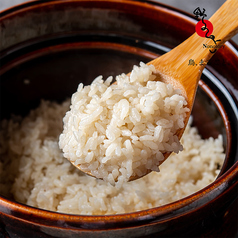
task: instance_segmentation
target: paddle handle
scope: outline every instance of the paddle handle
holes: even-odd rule
[[[212,31],[213,38],[201,37],[196,32],[192,35],[189,38],[169,52],[154,60],[149,63],[153,64],[160,71],[164,74],[169,76],[175,79],[174,83],[174,87],[183,88],[179,86],[181,85],[185,86],[185,91],[189,89],[186,88],[186,83],[188,86],[190,91],[194,90],[197,86],[199,80],[203,70],[210,59],[214,54],[227,40],[231,39],[234,35],[238,33],[238,0],[227,0],[215,13],[209,20],[213,26],[213,33]],[[168,83],[172,80],[168,79]],[[191,67],[190,64],[194,64]]]
[[[213,25],[213,30],[212,35],[216,36],[215,37],[215,41],[221,39],[215,43],[220,46],[224,44],[227,40],[231,39],[234,35],[238,33],[238,0],[227,0],[216,12],[209,20]]]
[[[199,36],[197,32],[196,32],[189,38],[179,46],[177,47],[175,51],[178,57],[177,63],[179,64],[180,59],[192,59],[196,62],[204,62],[204,64],[199,66],[201,66],[199,70],[203,70],[207,63],[217,50],[222,47],[224,43],[238,33],[238,0],[227,0],[214,14],[209,20],[212,24],[213,28],[212,34],[204,37]]]
[[[238,33],[238,0],[227,0],[214,14],[209,20],[213,27],[213,30],[209,36],[208,34],[204,37],[202,37],[195,33],[194,32],[193,41],[189,42],[194,45],[191,46],[191,50],[194,50],[194,53],[191,51],[186,54],[193,54],[194,60],[198,61],[200,60],[206,63],[200,68],[203,69],[206,64],[218,49],[223,46],[224,43]]]

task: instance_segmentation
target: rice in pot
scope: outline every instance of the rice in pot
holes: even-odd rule
[[[153,172],[143,178],[127,183],[123,183],[121,188],[118,188],[105,181],[86,175],[73,166],[68,160],[64,158],[58,144],[59,140],[59,136],[63,128],[62,118],[69,109],[70,101],[59,104],[43,100],[40,106],[23,119],[15,117],[8,121],[1,122],[0,137],[0,193],[8,197],[13,196],[16,201],[36,207],[53,211],[75,214],[101,215],[106,214],[114,214],[132,212],[163,205],[175,201],[191,194],[201,189],[214,181],[224,160],[225,156],[223,152],[222,139],[222,135],[217,138],[202,139],[195,128],[188,125],[181,140],[184,150],[178,154],[172,154],[160,167],[161,173]]]

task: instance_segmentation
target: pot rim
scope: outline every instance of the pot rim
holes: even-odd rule
[[[32,221],[32,223],[58,224],[61,221],[78,227],[79,223],[84,229],[101,228],[105,228],[105,223],[110,224],[117,224],[122,227],[135,222],[146,222],[155,220],[159,218],[168,220],[172,216],[166,217],[165,215],[170,213],[173,214],[172,218],[191,211],[197,209],[221,194],[223,192],[231,188],[227,186],[234,186],[238,183],[237,179],[238,175],[238,161],[232,167],[213,182],[197,192],[177,201],[157,207],[145,210],[129,213],[110,215],[83,215],[67,214],[45,210],[33,207],[9,200],[2,196],[0,196],[0,214],[2,212],[10,216],[27,220],[33,215],[38,221]],[[153,8],[170,10],[170,14],[178,15],[185,20],[190,22],[195,25],[197,21],[195,19],[192,15],[188,13],[165,4],[159,3],[152,0],[147,1],[131,0],[98,0],[97,2],[117,2],[123,4],[133,4]],[[0,12],[0,21],[5,18],[25,10],[29,7],[37,8],[40,5],[62,4],[64,2],[74,2],[76,1],[85,2],[85,0],[68,0],[64,1],[56,0],[51,0],[42,3],[37,0],[33,0],[26,3],[23,3]],[[235,54],[238,47],[232,40],[230,43],[226,43],[230,51]],[[197,207],[192,205],[197,203],[198,199],[204,201]],[[217,191],[216,195],[212,197],[211,192],[216,190]],[[184,209],[185,206],[190,206],[189,210]],[[226,126],[226,133],[230,133],[227,128]],[[92,2],[96,2],[95,0],[87,0]],[[224,115],[222,115],[223,120],[224,122]],[[25,216],[21,216],[23,212]]]

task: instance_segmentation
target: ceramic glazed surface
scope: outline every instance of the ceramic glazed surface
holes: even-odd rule
[[[79,83],[77,75],[81,75],[84,84],[89,84],[94,77],[100,74],[107,76],[130,71],[132,65],[142,61],[146,62],[172,48],[194,33],[196,21],[190,16],[165,6],[153,3],[132,1],[72,1],[34,1],[1,13],[0,18],[1,35],[0,50],[1,63],[0,74],[0,93],[1,118],[8,118],[12,113],[25,115],[32,108],[37,106],[41,98],[61,101],[72,94]],[[156,208],[129,214],[105,216],[81,216],[62,214],[37,209],[20,204],[0,196],[0,232],[6,237],[163,237],[197,237],[201,236],[210,237],[232,237],[237,231],[236,221],[237,217],[238,162],[237,141],[238,130],[237,125],[238,86],[237,79],[238,71],[237,67],[238,61],[237,50],[228,42],[225,47],[219,50],[209,64],[202,77],[193,112],[195,123],[203,137],[216,136],[220,133],[224,135],[224,145],[226,149],[226,160],[218,179],[214,183],[193,195],[171,204]],[[22,82],[27,77],[31,77],[32,83],[27,87]]]

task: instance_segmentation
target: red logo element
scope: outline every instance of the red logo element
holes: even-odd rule
[[[207,20],[200,20],[196,25],[195,29],[197,34],[201,37],[208,37],[212,34],[213,30],[213,26],[211,22]]]

